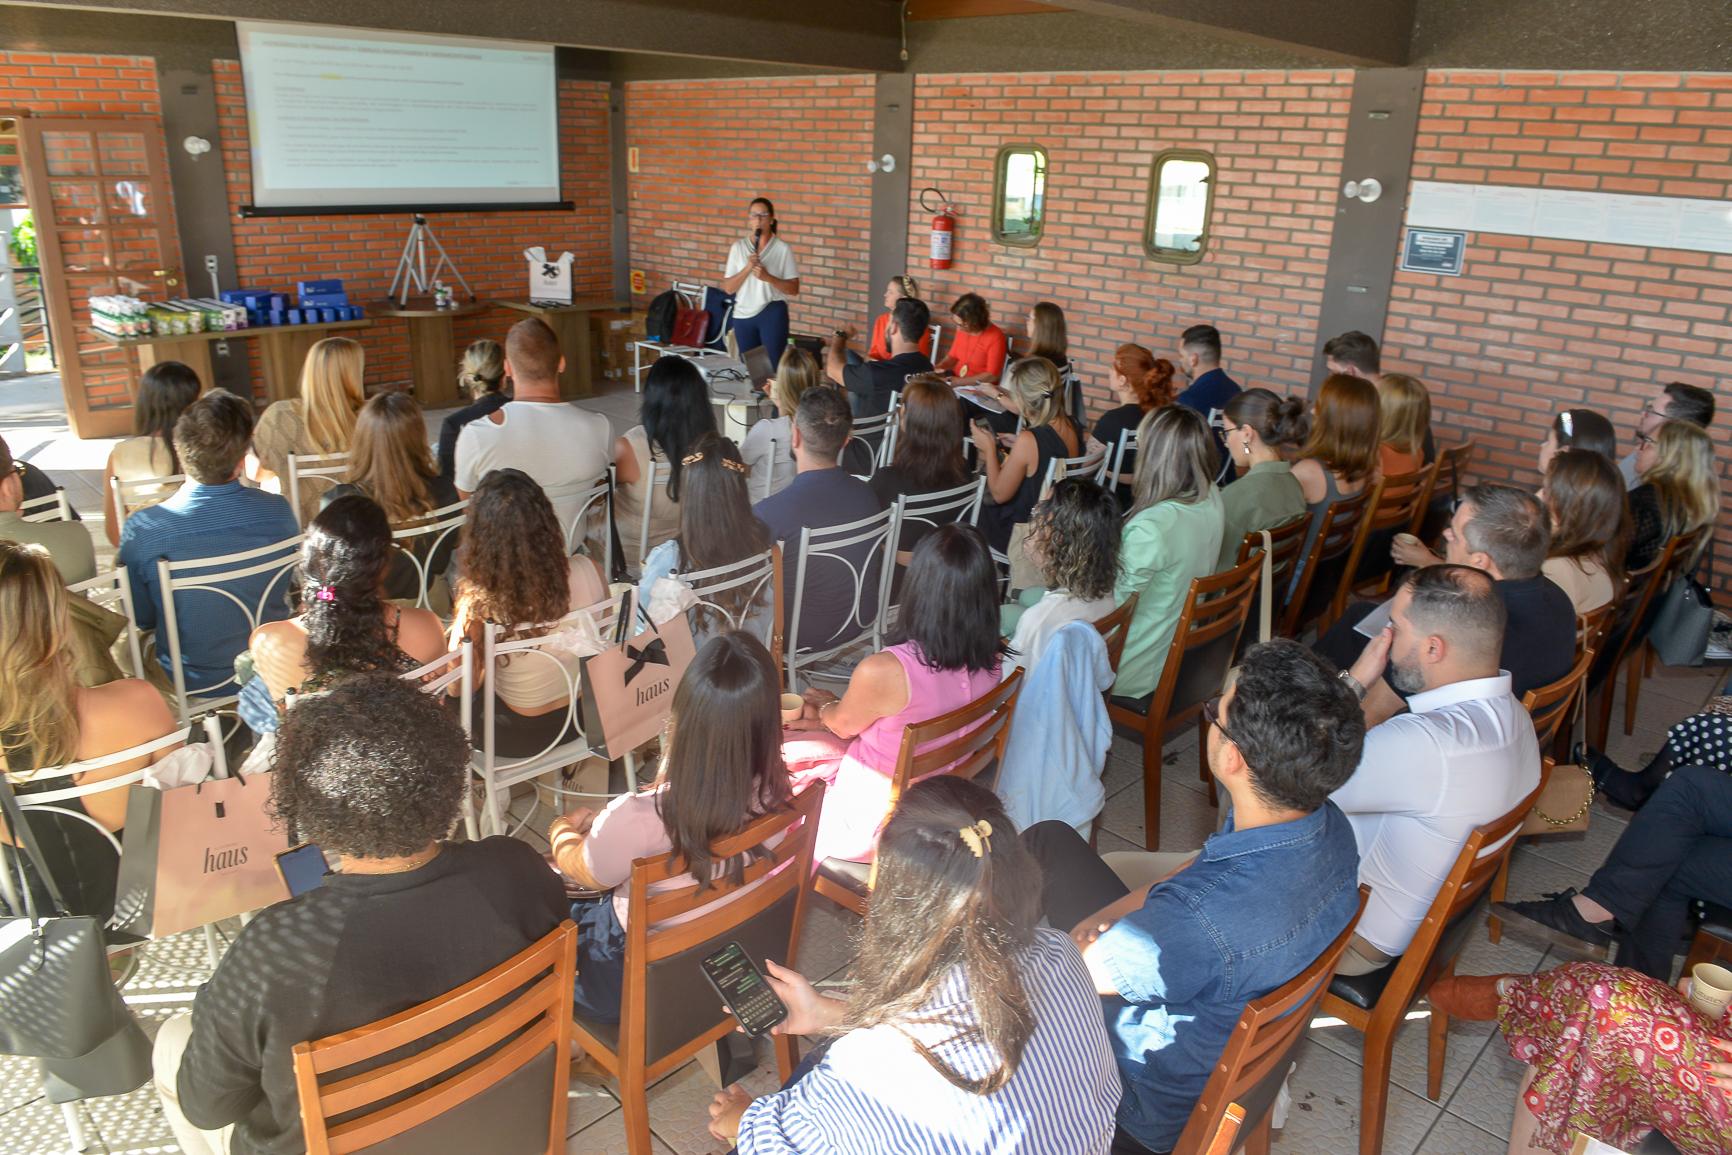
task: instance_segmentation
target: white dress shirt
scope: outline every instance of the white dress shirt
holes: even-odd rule
[[[1356,933],[1391,956],[1403,954],[1473,829],[1505,814],[1539,785],[1540,753],[1532,720],[1512,692],[1510,673],[1501,670],[1496,677],[1465,680],[1413,695],[1408,704],[1411,712],[1394,717],[1368,731],[1359,768],[1331,798],[1348,815],[1360,852],[1360,881],[1373,889]]]

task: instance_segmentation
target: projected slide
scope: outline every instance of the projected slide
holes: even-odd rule
[[[242,22],[238,24],[251,144],[254,206],[262,209],[546,203],[559,200],[558,105],[553,47],[345,29]]]

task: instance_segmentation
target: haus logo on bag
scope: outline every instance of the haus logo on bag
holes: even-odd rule
[[[203,874],[219,873],[246,865],[248,861],[248,847],[241,845],[232,845],[221,848],[205,848],[203,859]]]
[[[673,617],[617,642],[599,653],[582,659],[581,709],[585,735],[593,751],[614,759],[656,737],[667,719],[674,689],[694,656],[694,645],[685,615],[676,613]],[[620,611],[621,632],[637,616],[629,594]]]

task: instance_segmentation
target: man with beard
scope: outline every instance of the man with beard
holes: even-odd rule
[[[1533,725],[1512,690],[1510,673],[1498,667],[1508,613],[1488,573],[1466,565],[1440,564],[1410,572],[1393,601],[1390,625],[1368,644],[1345,678],[1357,693],[1381,680],[1387,665],[1393,685],[1408,697],[1409,712],[1388,719],[1368,730],[1359,767],[1330,798],[1349,818],[1360,852],[1359,880],[1372,888],[1371,898],[1337,973],[1362,974],[1382,968],[1405,951],[1473,828],[1507,813],[1539,784],[1540,755]]]

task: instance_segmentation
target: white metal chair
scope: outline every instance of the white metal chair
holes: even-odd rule
[[[899,496],[896,501],[900,526],[916,521],[932,528],[962,522],[977,524],[979,511],[984,499],[985,480],[984,476],[958,487],[925,493]]]
[[[564,526],[568,554],[578,553],[591,539],[599,539],[603,556],[599,559],[604,577],[611,575],[612,547],[614,531],[612,487],[613,475],[611,465],[608,474],[594,483],[552,487],[545,490],[550,500],[556,502],[569,498],[577,501],[576,509]]]
[[[787,685],[790,692],[800,692],[800,671],[829,660],[862,641],[869,641],[873,652],[881,647],[894,568],[894,550],[899,530],[899,507],[895,505],[869,517],[831,527],[802,529],[787,639]],[[799,645],[807,588],[815,559],[828,569],[845,571],[853,590],[849,612],[818,645],[808,648]],[[817,672],[821,677],[846,677],[826,671]]]
[[[1137,451],[1137,433],[1132,430],[1122,430],[1115,446],[1111,447],[1102,462],[1097,481],[1110,489],[1120,484],[1129,484],[1119,480],[1126,473],[1125,460]]]
[[[327,454],[288,455],[286,459],[287,485],[287,496],[298,522],[304,530],[306,522],[302,517],[301,490],[304,483],[318,481],[327,489],[339,483],[348,470],[350,455],[346,452]]]
[[[214,685],[194,692],[187,691],[179,621],[183,613],[193,613],[202,627],[209,627],[224,603],[245,622],[236,647],[237,654],[246,647],[251,631],[263,622],[288,616],[291,575],[296,567],[303,538],[299,535],[270,545],[216,557],[157,562],[162,614],[156,640],[160,650],[166,635],[177,714],[183,722],[189,720],[195,709],[218,710],[236,703],[240,686],[232,673]],[[256,598],[249,603],[228,587],[259,575],[266,579]],[[177,604],[183,596],[207,594],[216,605],[184,610]]]
[[[73,521],[70,503],[63,488],[57,488],[53,493],[24,501],[19,507],[20,516],[27,522]]]
[[[892,463],[900,429],[901,391],[892,392],[887,415],[889,421],[886,435],[878,452],[876,464],[877,468],[886,468]]]
[[[691,281],[672,281],[670,287],[686,300],[688,307],[701,310],[706,310],[708,286],[701,282]],[[730,301],[725,311],[716,338],[705,341],[701,348],[713,351],[721,351],[726,349],[726,339],[734,308],[734,302]]]
[[[86,598],[97,605],[123,615],[127,621],[125,629],[132,665],[131,676],[141,678],[145,676],[140,635],[132,602],[130,580],[125,566],[117,566],[112,570],[66,587],[68,593]]]
[[[929,359],[935,366],[941,361],[941,353],[940,348],[943,335],[943,326],[939,323],[932,323],[929,328],[931,342]]]
[[[126,480],[115,477],[110,478],[110,488],[119,528],[124,526],[125,520],[133,512],[159,503],[174,493],[186,480],[184,473],[154,477]]]
[[[751,497],[754,502],[766,499],[772,495],[776,470],[777,455],[780,442],[772,436],[769,440],[769,451],[762,474],[761,485],[756,477],[748,478],[748,488],[751,492]]]
[[[491,622],[485,625],[478,659],[483,672],[479,748],[472,753],[472,766],[482,779],[484,798],[481,825],[484,835],[508,833],[504,818],[510,791],[515,785],[557,772],[590,756],[593,748],[584,730],[580,677],[575,659],[562,659],[555,651],[565,640],[565,632],[581,625],[585,616],[592,621],[600,637],[608,637],[618,621],[622,600],[616,595],[596,605],[576,610],[532,637],[501,640],[505,629]],[[525,757],[507,758],[497,752],[496,727],[499,702],[496,691],[501,658],[516,662],[546,662],[559,673],[569,695],[565,706],[553,712],[565,720],[561,732],[538,751]]]
[[[648,483],[643,490],[643,498],[639,524],[636,528],[637,564],[627,568],[635,575],[641,572],[643,561],[648,556],[651,516],[654,496],[658,488],[665,489],[671,477],[672,462],[652,461]],[[638,485],[645,485],[642,478]]]
[[[449,541],[460,532],[466,520],[468,498],[431,511],[416,525],[393,531],[393,540],[414,567],[417,575],[418,592],[415,607],[433,609],[430,597],[431,591],[443,574],[433,570],[432,559],[440,555]],[[440,614],[445,619],[450,614]]]
[[[1055,458],[1051,460],[1041,488],[1043,493],[1057,481],[1065,477],[1074,476],[1098,481],[1102,468],[1109,458],[1108,449],[1097,442],[1085,442],[1085,452],[1077,456],[1068,458]]]
[[[782,629],[784,595],[781,548],[773,543],[767,551],[737,561],[699,571],[674,574],[675,579],[688,587],[698,600],[688,611],[695,636],[727,629],[752,631],[765,644],[778,668],[782,667],[784,648]],[[731,610],[718,600],[719,595],[739,590],[747,591],[739,611]],[[754,617],[759,625],[768,627],[754,629]]]
[[[450,694],[455,689],[460,721],[466,735],[472,731],[473,644],[466,638],[453,650],[401,675],[403,680],[417,684],[423,692],[436,697]],[[472,791],[466,787],[462,800],[462,817],[468,839],[475,842],[480,836]]]
[[[870,449],[869,469],[867,473],[854,475],[868,481],[885,462],[885,447],[890,442],[896,414],[894,408],[881,415],[853,418],[850,442],[845,444],[838,458],[838,465],[846,467],[849,445],[859,443]]]

